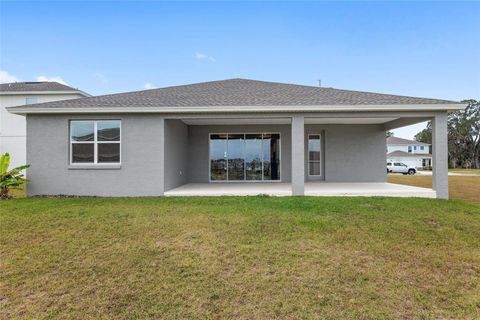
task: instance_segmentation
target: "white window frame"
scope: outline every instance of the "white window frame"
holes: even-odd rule
[[[69,121],[69,164],[72,166],[102,166],[121,165],[122,157],[122,121],[119,119],[73,119]],[[98,122],[102,122],[103,121],[119,121],[120,136],[118,141],[98,141],[98,134],[97,130],[98,126]],[[72,141],[72,122],[94,122],[94,141]],[[119,162],[98,162],[98,144],[102,144],[105,143],[119,143]],[[73,162],[73,143],[78,144],[94,144],[94,162]]]
[[[265,182],[270,183],[278,183],[282,182],[282,138],[280,132],[211,132],[208,136],[208,153],[209,157],[208,166],[208,175],[210,183],[261,183]],[[244,164],[244,180],[228,180],[228,135],[244,135],[244,139],[245,141],[245,136],[251,134],[262,134],[262,180],[246,180],[246,167]],[[264,180],[264,172],[263,168],[264,164],[263,159],[263,134],[279,134],[279,160],[280,164],[279,169],[280,179],[276,180]],[[211,180],[211,147],[210,143],[212,135],[227,135],[227,163],[226,167],[227,171],[227,180]],[[244,148],[245,150],[245,143]]]
[[[308,169],[307,167],[309,177],[321,177],[322,175],[322,136],[320,133],[316,134],[317,133],[311,133],[313,134],[308,134],[307,139],[307,155]],[[310,160],[309,158],[310,152],[309,145],[310,137],[312,136],[318,136],[319,138],[320,145],[319,154],[320,152],[319,160]],[[320,170],[318,175],[316,174],[310,174],[310,167],[311,163],[316,163],[318,162],[319,164],[319,168]]]

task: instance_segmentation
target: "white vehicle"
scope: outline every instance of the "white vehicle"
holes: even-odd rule
[[[413,175],[416,173],[416,169],[414,167],[410,167],[405,164],[398,162],[387,162],[387,173],[399,173]]]

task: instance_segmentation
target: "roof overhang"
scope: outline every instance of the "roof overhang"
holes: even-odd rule
[[[10,113],[23,115],[28,114],[86,114],[103,113],[115,114],[146,113],[179,114],[179,113],[190,114],[229,113],[266,113],[275,112],[279,113],[286,112],[292,113],[305,112],[367,112],[390,111],[455,111],[464,109],[468,104],[456,103],[458,104],[427,104],[385,105],[340,105],[294,106],[210,106],[178,107],[174,106],[170,107],[147,107],[143,106],[131,107],[47,107],[24,106],[12,107],[6,108]]]

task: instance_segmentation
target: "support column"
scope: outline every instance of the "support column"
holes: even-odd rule
[[[447,113],[437,113],[432,121],[432,144],[433,152],[432,150],[433,165],[432,182],[433,188],[436,192],[437,198],[444,199],[448,199],[449,195],[448,190],[448,142],[447,119]]]
[[[304,154],[305,136],[305,130],[304,126],[305,120],[303,115],[296,115],[292,117],[291,129],[292,143],[292,195],[304,195],[305,173],[305,158]]]

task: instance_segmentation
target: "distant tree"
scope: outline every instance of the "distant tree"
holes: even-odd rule
[[[395,134],[391,131],[387,131],[386,134],[387,139],[389,137],[395,136],[393,135]]]
[[[415,135],[414,138],[416,141],[425,143],[430,144],[432,143],[432,125],[431,121],[428,121],[427,126],[427,127]]]
[[[449,161],[450,165],[454,167],[459,166],[469,168],[480,168],[480,101],[472,100],[464,100],[463,102],[468,104],[465,110],[459,110],[448,115],[448,145]],[[426,128],[415,135],[416,141],[432,144],[432,123],[429,121]]]
[[[461,166],[469,168],[480,168],[480,101],[473,100],[464,100],[463,102],[468,104],[465,110],[462,110],[451,113],[448,118],[449,146],[452,152],[451,156]]]
[[[415,141],[421,142],[425,143],[430,144],[429,151],[431,154],[432,152],[431,147],[432,141],[432,125],[431,121],[428,121],[427,126],[427,127],[418,133],[414,136]]]

